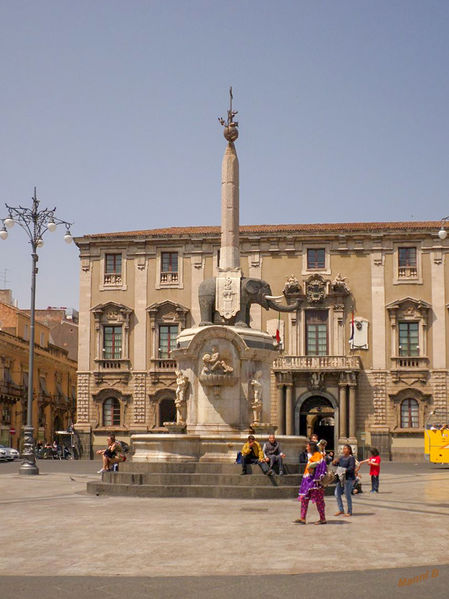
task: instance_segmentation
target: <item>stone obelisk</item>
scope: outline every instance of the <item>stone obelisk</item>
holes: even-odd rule
[[[239,163],[234,143],[238,137],[238,122],[234,121],[234,116],[238,113],[232,109],[232,86],[230,92],[230,105],[227,120],[219,119],[220,123],[224,126],[224,136],[228,143],[224,155],[222,164],[221,199],[221,243],[219,264],[216,282],[216,310],[224,319],[229,320],[236,315],[240,308],[240,283],[241,277],[239,243]]]

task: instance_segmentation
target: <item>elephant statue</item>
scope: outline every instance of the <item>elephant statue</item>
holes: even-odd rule
[[[280,312],[295,312],[299,307],[299,300],[287,306],[277,303],[277,300],[284,296],[273,297],[270,286],[266,281],[259,279],[244,277],[241,278],[240,289],[240,309],[234,317],[228,320],[224,318],[215,311],[216,289],[216,277],[205,280],[199,285],[199,299],[201,318],[199,326],[203,326],[215,324],[224,324],[234,326],[249,327],[250,319],[250,306],[253,304],[259,304],[267,310],[270,308]]]

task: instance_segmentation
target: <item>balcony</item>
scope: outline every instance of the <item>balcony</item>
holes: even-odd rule
[[[416,279],[418,276],[417,267],[415,266],[399,266],[398,269],[398,279]]]
[[[26,387],[10,382],[1,381],[0,384],[0,398],[6,400],[14,402],[26,396]]]
[[[121,273],[107,273],[109,274],[104,274],[104,281],[103,283],[104,287],[114,287],[121,286],[122,284],[122,277]]]
[[[283,356],[276,359],[273,364],[273,371],[294,371],[298,372],[302,371],[306,372],[317,371],[331,372],[346,371],[356,371],[360,370],[360,360],[358,356],[328,356]]]
[[[130,359],[95,359],[96,367],[94,375],[98,383],[107,378],[118,378],[128,382],[130,375]]]
[[[160,284],[163,285],[167,285],[178,284],[179,280],[178,272],[161,272],[160,279]]]
[[[151,381],[156,384],[161,379],[174,379],[175,375],[175,371],[177,366],[176,360],[171,358],[154,358],[150,360],[150,366],[149,370]]]
[[[411,379],[425,383],[429,376],[429,365],[430,361],[428,357],[424,356],[396,356],[391,358],[391,372],[393,381],[398,383],[399,379],[410,383]]]

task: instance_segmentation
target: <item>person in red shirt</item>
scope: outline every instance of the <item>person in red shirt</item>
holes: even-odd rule
[[[372,489],[371,489],[370,493],[379,493],[379,482],[380,466],[381,458],[379,452],[376,448],[370,448],[371,457],[367,459],[360,462],[360,465],[366,463],[370,463],[370,473]]]

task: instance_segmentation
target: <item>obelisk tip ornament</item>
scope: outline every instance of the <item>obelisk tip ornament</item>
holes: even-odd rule
[[[233,96],[232,91],[232,85],[229,90],[230,100],[230,106],[227,112],[227,121],[220,117],[218,119],[221,124],[224,128],[223,133],[226,140],[231,143],[235,142],[237,140],[239,133],[237,128],[238,126],[238,122],[234,121],[234,117],[238,114],[238,111],[234,111],[232,105]]]

